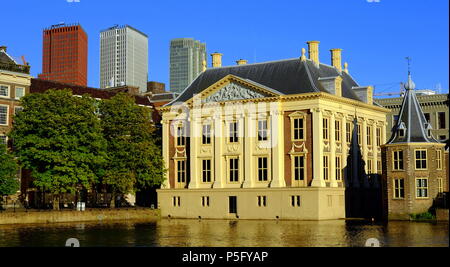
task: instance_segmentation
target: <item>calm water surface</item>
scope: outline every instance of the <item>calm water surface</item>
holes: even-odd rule
[[[173,220],[163,219],[158,221],[144,222],[97,223],[80,223],[41,225],[0,225],[0,247],[16,247],[20,246],[31,247],[63,247],[68,238],[78,238],[82,247],[92,247],[101,246],[118,247],[129,246],[133,247],[140,246],[150,247],[157,246],[183,247],[190,246],[246,247],[251,246],[264,247],[345,246],[363,246],[368,238],[378,238],[382,246],[449,246],[449,236],[448,223],[400,222],[390,222],[385,225],[359,221],[346,221],[342,220],[330,221],[256,221],[198,220]]]

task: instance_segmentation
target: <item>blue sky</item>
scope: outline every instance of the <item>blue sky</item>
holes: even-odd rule
[[[88,86],[99,87],[99,32],[115,24],[128,24],[149,35],[149,80],[164,82],[169,88],[169,43],[172,38],[191,37],[206,42],[209,67],[211,62],[209,54],[216,51],[223,53],[223,65],[234,65],[238,58],[248,59],[249,63],[300,57],[302,47],[306,48],[306,40],[320,40],[320,61],[330,64],[330,48],[343,48],[343,61],[348,61],[350,74],[362,85],[375,85],[375,93],[399,91],[399,82],[406,80],[407,70],[406,56],[410,56],[413,79],[418,89],[434,88],[440,83],[443,93],[448,92],[449,84],[449,29],[448,0],[381,0],[377,3],[372,0],[210,0],[164,0],[81,0],[77,3],[70,0],[3,0],[1,4],[2,22],[0,29],[0,45],[7,45],[9,54],[17,58],[24,55],[32,67],[32,75],[36,77],[42,68],[42,29],[60,22],[72,23],[79,22],[88,34],[89,41],[88,74]]]

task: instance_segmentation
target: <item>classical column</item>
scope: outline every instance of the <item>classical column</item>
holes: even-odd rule
[[[329,143],[330,151],[329,158],[330,156],[329,163],[329,171],[330,183],[330,187],[338,187],[338,185],[336,179],[336,148],[335,127],[335,115],[334,113],[330,115],[330,119],[329,132],[330,130],[329,137]]]
[[[244,173],[242,188],[249,188],[254,187],[254,177],[257,172],[254,168],[256,167],[253,163],[252,157],[253,159],[252,153],[254,148],[255,138],[255,126],[253,125],[254,119],[253,119],[256,115],[252,113],[247,113],[244,118],[244,123],[243,128],[245,137],[242,141],[244,142],[243,146],[243,155],[241,159],[243,161],[244,171],[239,173]]]
[[[325,187],[326,184],[323,178],[323,123],[322,118],[323,120],[322,110],[318,108],[313,108],[315,109],[311,109],[313,120],[312,124],[313,132],[313,175],[313,179],[311,185],[313,187]]]
[[[224,122],[220,112],[214,116],[214,137],[212,138],[214,147],[214,179],[213,188],[224,188],[224,181],[227,177],[223,177],[224,170],[226,165],[224,167],[223,160],[223,148],[225,143],[224,126]]]
[[[170,163],[169,147],[170,129],[168,120],[163,119],[162,122],[162,132],[163,142],[162,146],[163,154],[164,166],[167,171],[166,172],[166,178],[163,183],[162,186],[163,189],[170,189],[169,174],[169,161]]]
[[[201,169],[201,165],[198,159],[198,152],[200,144],[199,141],[199,130],[201,127],[201,121],[195,110],[193,109],[189,118],[190,122],[190,131],[189,135],[190,145],[190,180],[188,188],[192,189],[195,188],[199,188]]]
[[[377,124],[375,121],[372,126],[372,139],[373,157],[373,173],[377,173],[378,169],[377,162],[378,158],[378,154],[377,137]],[[380,135],[380,139],[381,141],[381,137]]]
[[[285,187],[284,166],[284,138],[283,116],[282,111],[278,110],[270,111],[270,130],[269,128],[270,136],[270,144],[272,153],[271,157],[273,169],[272,170],[272,180],[269,187]]]

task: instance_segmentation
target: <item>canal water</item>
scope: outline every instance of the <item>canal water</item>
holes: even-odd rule
[[[187,220],[163,219],[149,222],[91,223],[78,223],[42,225],[0,225],[0,247],[64,247],[68,238],[75,238],[79,240],[81,247],[175,247],[206,246],[229,247],[321,247],[329,246],[336,247],[363,247],[368,238],[377,238],[382,246],[396,247],[401,246],[449,246],[449,237],[448,222],[440,223],[416,222],[390,222],[386,224],[379,224],[370,222],[337,220],[333,221],[261,221],[241,220],[237,221],[217,220]]]

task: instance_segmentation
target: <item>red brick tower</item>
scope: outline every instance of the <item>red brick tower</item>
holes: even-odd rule
[[[79,24],[73,24],[69,25],[65,24],[59,24],[43,30],[43,58],[42,73],[38,77],[45,80],[51,80],[66,83],[74,84],[82,86],[87,86],[87,67],[88,41],[87,34]]]

